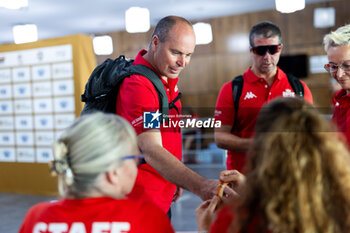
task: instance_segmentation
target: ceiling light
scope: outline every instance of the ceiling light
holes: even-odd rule
[[[282,13],[291,13],[296,11],[301,10],[305,8],[305,0],[275,0],[276,10]]]
[[[0,7],[3,7],[9,9],[19,9],[24,7],[28,7],[28,0],[0,0]]]
[[[130,7],[125,13],[126,31],[130,33],[147,32],[150,28],[150,13],[148,9],[146,8],[134,7]]]
[[[93,45],[94,51],[96,55],[109,55],[113,53],[113,44],[112,39],[110,36],[106,35],[102,36],[97,36],[93,38]]]
[[[207,23],[200,22],[193,25],[193,26],[196,38],[196,44],[209,44],[213,40],[211,24]]]
[[[317,28],[326,28],[331,27],[335,25],[335,10],[333,7],[330,7],[326,8],[315,8],[314,11],[314,27]]]
[[[38,40],[38,36],[37,27],[35,24],[26,24],[24,25],[15,25],[12,30],[13,30],[13,33],[14,41],[17,45],[18,44],[36,41]]]

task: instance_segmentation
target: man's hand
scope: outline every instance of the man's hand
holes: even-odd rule
[[[211,199],[217,195],[217,190],[220,183],[218,180],[207,180],[206,184],[201,186],[203,187],[202,188],[200,197],[205,201]],[[225,187],[222,200],[225,202],[227,201],[225,200],[237,199],[238,197],[238,193],[237,193],[232,189],[229,187]]]
[[[210,199],[216,195],[217,188],[219,184],[219,180],[210,180],[200,175],[184,165],[182,162],[164,148],[162,145],[161,135],[159,131],[155,130],[152,130],[145,132],[138,135],[138,146],[145,156],[145,161],[150,165],[166,179],[166,180],[195,194],[202,198],[204,201]],[[228,188],[225,191],[225,196],[228,197],[236,195],[232,189]]]

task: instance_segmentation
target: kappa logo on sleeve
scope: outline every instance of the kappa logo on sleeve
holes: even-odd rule
[[[158,109],[156,112],[144,112],[143,119],[144,119],[143,124],[143,128],[146,129],[159,129],[161,124],[161,112],[160,114]]]

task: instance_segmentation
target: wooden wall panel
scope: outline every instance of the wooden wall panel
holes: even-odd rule
[[[179,80],[179,87],[182,92],[190,94],[197,93],[209,93],[216,90],[215,81],[215,57],[212,55],[208,55],[206,56],[202,56],[195,58],[191,59],[190,65],[183,70],[180,75]]]
[[[213,117],[214,115],[214,110],[218,93],[216,92],[212,92],[214,93],[202,93],[198,95],[197,95],[199,106],[198,104],[197,111],[199,116],[206,117]],[[186,104],[185,102],[184,104]]]
[[[216,85],[217,91],[219,91],[224,83],[231,80],[235,77],[239,75],[244,73],[245,71],[249,66],[251,62],[249,54],[228,54],[226,55],[218,55],[216,58],[216,76],[215,74]]]
[[[236,15],[238,16],[233,16],[217,18],[213,19],[212,23],[213,37],[213,43],[215,47],[215,53],[230,53],[228,44],[230,42],[230,38],[235,35],[248,35],[249,31],[249,20],[248,15]]]
[[[119,54],[124,54],[128,57],[135,57],[139,50],[143,49],[148,47],[150,37],[152,32],[150,31],[146,33],[129,33],[125,32],[121,33],[120,40],[120,45],[121,43]]]
[[[285,15],[280,13],[275,10],[269,10],[265,11],[255,12],[247,14],[249,18],[248,33],[249,33],[251,27],[256,24],[262,21],[270,21],[280,26],[281,31],[282,31],[282,35],[285,34],[285,30],[287,30],[283,27],[281,27],[281,25],[285,24]]]
[[[342,26],[350,23],[350,14],[349,16],[350,8],[350,1],[348,0],[338,0],[336,1],[331,1],[329,4],[329,6],[331,6],[335,8],[336,12],[336,26],[331,28],[333,30],[335,30],[338,26]]]
[[[191,94],[184,95],[181,100],[184,109],[185,113],[188,112],[187,109],[191,109],[192,112],[197,114],[201,117],[213,117],[214,115],[214,111],[216,103],[218,92],[213,92],[211,93]]]
[[[287,46],[286,47],[286,52],[294,46],[303,46],[311,44],[318,44],[322,43],[321,35],[318,35],[317,31],[313,29],[313,7],[306,7],[303,11],[299,11],[292,14],[286,16],[286,24],[283,26],[287,29],[284,35]]]

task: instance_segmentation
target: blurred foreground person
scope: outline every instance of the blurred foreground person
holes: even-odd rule
[[[64,198],[55,202],[39,203],[29,210],[20,229],[20,233],[31,232],[35,233],[50,232],[54,233],[63,232],[85,233],[92,232],[174,232],[167,217],[159,208],[152,204],[128,200],[124,197],[133,189],[137,173],[137,163],[140,157],[134,130],[124,119],[113,114],[94,113],[80,118],[69,128],[63,134],[54,145],[54,155],[55,159],[52,164],[52,171],[58,175],[59,192]]]
[[[335,106],[334,111],[333,120],[337,125],[340,131],[344,133],[346,137],[348,142],[348,147],[350,144],[350,89],[350,24],[344,26],[339,28],[335,31],[328,34],[324,38],[325,50],[327,53],[329,63],[324,66],[325,68],[330,74],[340,85],[342,89],[335,94],[333,102]]]
[[[253,145],[248,154],[248,163],[246,168],[247,176],[245,182],[241,186],[241,199],[237,202],[223,208],[217,213],[217,217],[213,225],[215,205],[219,199],[215,198],[210,202],[205,202],[197,208],[196,212],[200,230],[210,230],[210,232],[237,232],[308,233],[337,233],[349,232],[350,218],[350,155],[345,146],[327,120],[308,104],[297,98],[280,98],[273,101],[263,108],[257,120]]]

